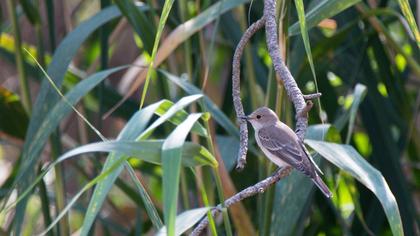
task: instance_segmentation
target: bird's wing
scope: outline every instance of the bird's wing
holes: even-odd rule
[[[314,166],[307,156],[304,150],[300,144],[298,139],[287,132],[286,132],[278,127],[272,126],[261,128],[258,132],[258,136],[262,145],[271,153],[282,160],[298,170],[311,177],[316,175],[315,171]]]

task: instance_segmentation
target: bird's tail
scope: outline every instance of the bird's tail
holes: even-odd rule
[[[312,178],[312,180],[315,184],[322,192],[327,198],[331,198],[332,196],[332,194],[329,189],[323,181],[317,174],[315,178]]]

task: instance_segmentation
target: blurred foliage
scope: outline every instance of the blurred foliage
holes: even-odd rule
[[[270,175],[275,169],[259,150],[251,132],[248,163],[244,171],[239,173],[234,170],[239,141],[231,95],[231,62],[235,48],[246,27],[262,16],[263,1],[235,0],[199,0],[95,1],[9,0],[0,2],[0,235],[68,235],[78,232],[82,235],[172,235],[186,233],[212,208],[228,197]],[[420,201],[420,58],[418,25],[413,13],[419,10],[415,0],[309,0],[277,0],[282,54],[303,93],[322,92],[322,96],[310,114],[306,141],[325,174],[323,178],[334,194],[333,200],[326,200],[307,178],[296,171],[265,193],[248,199],[210,220],[209,234],[232,235],[419,235]],[[247,114],[263,104],[275,109],[282,121],[294,127],[294,111],[281,84],[277,83],[265,43],[265,31],[261,30],[252,39],[243,56],[241,93]]]

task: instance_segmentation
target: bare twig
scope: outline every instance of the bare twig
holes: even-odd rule
[[[233,101],[237,117],[241,117],[245,115],[241,101],[240,94],[240,63],[243,52],[246,45],[252,36],[260,29],[264,26],[265,22],[264,16],[257,21],[250,26],[243,35],[236,48],[233,59],[232,67],[232,91]],[[237,119],[240,124],[240,146],[238,154],[237,164],[236,169],[241,171],[246,163],[246,158],[248,147],[248,135],[247,122],[242,119]]]
[[[224,206],[227,208],[234,204],[243,200],[244,199],[257,194],[265,192],[266,189],[277,182],[281,179],[289,175],[292,169],[291,167],[284,167],[279,170],[269,177],[261,181],[256,184],[245,189],[240,192],[229,198],[224,202]],[[194,230],[191,234],[191,236],[198,236],[207,226],[209,222],[207,217],[205,217]],[[210,212],[214,217],[218,211],[219,213],[222,209],[221,204],[220,204]]]
[[[303,95],[303,98],[306,100],[311,100],[316,99],[320,97],[321,97],[322,94],[320,93],[315,93],[313,94]]]

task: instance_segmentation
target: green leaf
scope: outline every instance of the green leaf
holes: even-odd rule
[[[122,141],[117,140],[113,141],[107,141],[88,144],[78,147],[67,152],[60,157],[54,164],[61,162],[73,156],[94,152],[114,152],[122,154],[124,156],[135,157],[147,162],[159,165],[163,164],[162,163],[161,149],[162,149],[165,141],[163,140],[128,141]],[[186,142],[182,146],[182,164],[187,167],[192,167],[206,165],[217,167],[217,162],[207,149],[198,144]]]
[[[192,209],[184,212],[177,216],[175,222],[175,235],[181,235],[184,233],[202,219],[211,208],[209,207],[204,207],[202,208]],[[166,228],[167,227],[162,227],[157,234],[157,236],[164,236],[168,235]]]
[[[115,181],[123,169],[123,165],[120,165],[104,179],[98,183],[91,198],[86,212],[80,235],[87,235],[108,193],[111,189]],[[118,140],[125,140],[129,141],[133,140],[141,134],[151,119],[154,113],[165,101],[161,101],[156,103],[152,104],[137,112],[132,116],[118,136]],[[121,153],[110,153],[108,156],[101,173],[108,169],[121,159],[123,157]],[[155,214],[155,210],[153,204],[149,205],[145,202],[146,209],[151,219],[154,226],[158,228],[162,225],[161,221],[157,214]],[[141,194],[143,201],[148,200],[147,195]]]
[[[398,0],[398,2],[403,14],[408,22],[408,23],[413,34],[418,47],[420,48],[420,35],[416,21],[414,17],[408,0]]]
[[[71,105],[75,104],[90,91],[110,75],[114,73],[123,69],[127,68],[127,66],[123,66],[110,69],[96,73],[83,80],[79,83],[66,94],[64,99],[61,100],[53,106],[44,119],[40,122],[39,127],[32,138],[37,141],[33,142],[26,141],[25,144],[28,143],[29,148],[23,150],[23,156],[27,158],[25,164],[24,162],[21,168],[21,173],[27,171],[32,168],[33,163],[31,160],[35,161],[35,159],[40,152],[47,141],[50,135],[58,126],[61,120],[69,114],[72,110]],[[18,181],[23,174],[18,175]]]
[[[130,0],[121,0],[117,1],[114,1],[115,3],[131,25],[136,33],[139,35],[143,42],[143,46],[150,55],[152,53],[153,43],[153,35],[155,35],[154,27],[152,27],[151,20],[147,18],[146,14],[138,9],[134,3]]]
[[[140,103],[140,108],[143,106],[147,92],[149,83],[150,83],[150,79],[154,68],[154,63],[156,56],[163,29],[165,25],[174,1],[175,0],[165,0],[165,4],[164,4],[159,23],[157,31],[154,42],[153,47],[150,64],[149,64],[147,73],[143,90]]]
[[[366,161],[352,146],[319,141],[311,140],[304,140],[307,144],[336,166],[350,174],[374,193],[381,203],[386,215],[392,231],[394,235],[404,235],[401,218],[396,200],[387,183],[381,173]]]
[[[216,104],[214,104],[208,96],[204,95],[204,102],[206,109],[210,112],[212,116],[216,121],[220,125],[231,135],[239,138],[239,133],[236,126],[232,123],[228,117],[218,108]],[[165,77],[175,84],[181,88],[187,93],[191,95],[194,94],[202,94],[200,89],[189,83],[187,79],[183,79],[175,76],[163,70],[159,70]]]
[[[142,133],[138,139],[143,139],[149,136],[154,130],[155,129],[162,124],[167,120],[168,120],[184,108],[194,102],[202,98],[204,96],[200,94],[195,94],[197,95],[193,95],[181,98],[178,102],[171,107],[170,108],[165,114],[160,117],[153,123]]]
[[[58,164],[70,158],[78,155],[96,152],[118,153],[122,154],[115,162],[110,165],[98,177],[103,180],[123,163],[127,159],[130,157],[135,157],[147,162],[159,165],[162,165],[162,158],[161,151],[164,144],[165,140],[130,141],[120,141],[116,140],[114,141],[108,141],[93,143],[81,146],[71,150],[62,155],[49,165],[31,184],[25,192],[23,192],[13,204],[9,205],[6,211],[10,210],[14,205],[18,203],[27,196],[45,175]],[[182,158],[182,164],[187,167],[192,167],[208,165],[216,168],[218,164],[214,156],[206,149],[201,145],[189,142],[185,142],[182,146],[181,156]],[[86,157],[96,157],[93,154]],[[106,172],[106,176],[101,175]]]
[[[185,110],[180,110],[171,117],[170,117],[168,121],[176,125],[178,125],[187,118],[188,114]],[[168,109],[174,105],[174,103],[168,100],[166,100],[155,112],[157,115],[162,116],[168,111]],[[191,130],[193,132],[201,136],[206,137],[207,135],[207,131],[199,122],[195,122]]]
[[[25,168],[20,168],[18,174],[22,179],[14,183],[19,183],[19,192],[26,189],[29,184],[30,179],[34,176],[34,166],[45,143],[33,138],[40,132],[42,122],[50,112],[53,106],[58,99],[57,93],[51,87],[48,81],[44,80],[42,84],[34,106],[26,136],[26,140],[24,144],[22,158],[24,159],[23,164]],[[83,42],[96,30],[103,25],[121,15],[117,7],[113,6],[101,11],[94,16],[82,23],[66,36],[56,50],[48,69],[48,73],[58,87],[61,86],[64,76],[71,61]],[[26,206],[26,201],[22,201],[18,206],[16,212],[16,218],[21,219],[24,214]],[[23,222],[19,221],[16,225],[17,228]],[[35,148],[38,152],[30,151]]]
[[[231,171],[234,167],[236,163],[236,159],[232,157],[236,156],[239,149],[239,140],[236,138],[231,136],[217,135],[216,138],[217,148],[218,146],[219,151],[224,163],[225,167],[228,171]]]
[[[164,215],[165,223],[168,230],[168,235],[173,236],[175,235],[175,220],[177,208],[177,201],[179,189],[179,182],[183,147],[185,140],[193,125],[202,115],[202,113],[195,113],[188,116],[187,119],[174,129],[174,130],[166,139],[162,147],[163,178],[163,193]]]
[[[305,16],[307,24],[307,30],[308,30],[315,26],[324,19],[332,17],[359,2],[361,0],[324,0],[309,11]],[[295,22],[289,29],[289,36],[297,35],[300,31],[300,25],[299,27],[300,22]]]
[[[307,55],[307,57],[315,84],[316,91],[317,93],[319,92],[318,88],[318,84],[313,60],[312,55],[308,33],[306,26],[306,22],[305,15],[303,0],[295,0],[296,9],[297,9],[302,38],[304,43],[305,50]],[[317,99],[319,106],[321,110],[321,104],[319,99]]]
[[[144,108],[135,114],[130,120],[121,132],[118,138],[122,140],[138,140],[138,141],[147,137],[153,132],[153,130],[166,121],[170,119],[176,114],[184,109],[185,107],[201,98],[201,94],[192,96],[184,97],[172,106],[168,106],[167,100],[164,100]],[[81,235],[87,235],[94,221],[96,216],[101,208],[106,196],[112,187],[116,179],[122,171],[123,166],[120,166],[103,181],[99,182],[91,199],[84,221],[81,233]],[[103,170],[107,169],[121,158],[121,154],[116,154],[114,153],[109,155],[104,165]],[[165,113],[155,121],[146,129],[146,126],[152,117],[153,113],[159,110],[164,110],[168,108],[169,108],[166,113]],[[155,214],[148,211],[149,214],[156,229],[160,228],[161,224],[157,218],[152,218]]]

